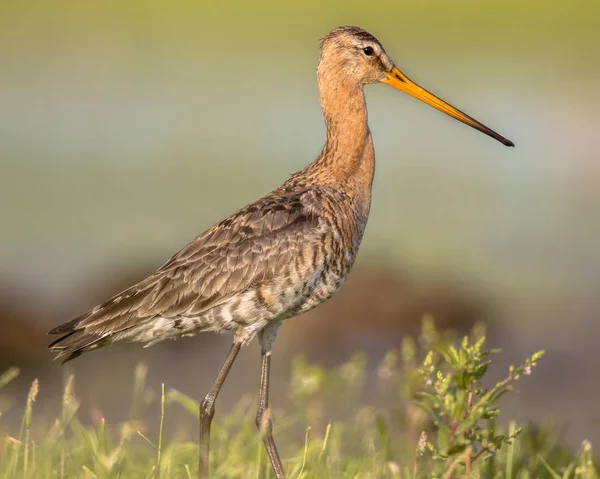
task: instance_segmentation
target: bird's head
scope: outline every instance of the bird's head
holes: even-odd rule
[[[319,79],[321,84],[328,83],[340,88],[362,87],[366,84],[383,83],[402,91],[420,100],[458,120],[486,134],[507,146],[515,146],[511,141],[503,137],[489,128],[416,84],[397,68],[379,41],[372,35],[359,27],[349,26],[337,27],[321,40],[321,54],[318,70]]]

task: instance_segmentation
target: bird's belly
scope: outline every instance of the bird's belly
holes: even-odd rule
[[[312,295],[305,297],[301,303],[297,307],[290,311],[289,317],[297,316],[313,309],[331,298],[341,287],[345,279],[340,279],[338,283],[333,287],[324,287],[315,291]]]
[[[335,267],[327,268],[324,264],[320,266],[301,279],[297,277],[290,276],[278,278],[267,285],[261,285],[249,290],[244,294],[245,300],[233,307],[229,316],[237,326],[255,328],[257,324],[261,323],[265,324],[273,320],[282,320],[297,316],[317,306],[332,297],[334,293],[338,291],[344,282],[347,272]]]
[[[347,273],[339,273],[335,271],[321,271],[313,281],[306,284],[301,290],[295,305],[289,309],[289,317],[296,316],[306,312],[316,307],[329,299],[340,289],[346,278]]]

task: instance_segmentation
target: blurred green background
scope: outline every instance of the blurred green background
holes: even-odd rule
[[[52,383],[61,372],[45,350],[44,330],[79,313],[156,268],[194,236],[244,204],[271,190],[318,155],[325,137],[315,78],[319,38],[338,25],[356,24],[376,35],[400,68],[412,79],[515,142],[513,150],[382,84],[365,88],[378,161],[371,218],[354,274],[332,304],[283,328],[274,373],[282,381],[288,376],[289,355],[302,351],[330,364],[346,359],[354,348],[365,349],[377,360],[421,314],[433,311],[451,324],[485,318],[492,326],[492,339],[505,348],[505,362],[516,363],[533,349],[546,348],[549,353],[537,376],[529,382],[514,410],[533,417],[549,413],[565,422],[568,439],[600,438],[597,409],[600,258],[600,119],[600,4],[596,1],[371,1],[306,2],[29,1],[3,0],[0,6],[0,320],[7,328],[2,366],[16,364]],[[134,363],[141,360],[154,364],[154,382],[167,381],[197,397],[212,380],[230,339],[209,336],[143,350],[135,346],[92,353],[71,366],[85,373],[82,387],[96,406],[118,410],[119,402],[108,385],[127,387]],[[258,360],[255,345],[233,377],[229,397],[257,389]],[[345,318],[358,310],[361,315],[346,323]]]

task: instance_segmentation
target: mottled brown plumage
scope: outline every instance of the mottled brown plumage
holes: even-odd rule
[[[362,233],[366,216],[352,213],[351,221],[345,222],[346,205],[351,206],[355,199],[331,185],[307,185],[296,176],[280,188],[230,216],[195,239],[151,276],[79,317],[54,329],[52,333],[68,333],[50,347],[70,359],[84,351],[118,341],[142,341],[150,344],[164,339],[206,331],[236,330],[236,340],[246,344],[270,321],[300,314],[328,298],[338,287],[356,253],[359,240],[354,238]]]
[[[65,362],[84,352],[120,341],[139,341],[147,344],[205,331],[235,331],[234,343],[225,364],[201,407],[201,436],[200,475],[204,478],[208,472],[208,437],[217,394],[240,348],[258,335],[263,356],[257,425],[266,431],[264,440],[277,478],[283,477],[283,470],[272,438],[270,420],[263,418],[268,402],[268,381],[271,349],[281,321],[309,310],[330,298],[341,286],[354,263],[369,215],[375,159],[363,91],[364,84],[383,82],[408,93],[506,144],[511,142],[417,86],[398,70],[379,42],[369,33],[357,27],[342,27],[334,30],[322,40],[320,61],[317,72],[321,103],[327,131],[326,143],[318,158],[271,193],[238,211],[200,235],[174,256],[154,274],[82,315],[51,330],[49,334],[62,334],[50,347]]]

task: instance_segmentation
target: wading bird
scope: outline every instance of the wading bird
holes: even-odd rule
[[[63,335],[48,347],[66,362],[87,351],[122,341],[152,343],[207,331],[217,332],[234,330],[233,343],[220,372],[200,406],[200,444],[199,477],[208,477],[209,437],[215,401],[240,348],[258,336],[261,350],[261,374],[256,423],[259,428],[276,478],[284,478],[284,470],[273,438],[268,406],[270,359],[277,332],[283,320],[302,314],[329,299],[341,286],[353,265],[369,215],[375,159],[363,89],[366,84],[383,83],[409,94],[508,146],[514,146],[512,142],[418,86],[399,70],[376,38],[359,27],[342,27],[332,30],[322,41],[317,74],[321,105],[326,127],[326,143],[318,158],[269,194],[246,206],[198,236],[152,275],[80,316],[53,329],[48,333]]]

